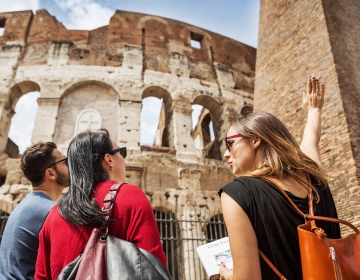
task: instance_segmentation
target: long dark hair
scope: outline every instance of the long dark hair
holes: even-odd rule
[[[262,140],[259,149],[260,154],[265,163],[260,169],[254,169],[249,176],[269,176],[281,179],[285,176],[290,175],[301,184],[305,188],[311,187],[315,193],[317,201],[319,198],[317,189],[308,185],[306,181],[302,180],[297,171],[302,171],[309,174],[315,179],[317,184],[326,184],[326,177],[317,163],[304,154],[293,136],[278,118],[269,113],[263,112],[250,113],[250,112],[234,120],[229,126],[233,128],[245,138],[255,135],[259,136]]]
[[[59,212],[64,219],[73,225],[80,226],[90,225],[99,226],[103,225],[104,221],[104,217],[93,195],[94,187],[99,183],[108,180],[109,176],[102,166],[102,160],[105,154],[112,150],[112,143],[107,130],[103,129],[96,132],[86,131],[78,134],[71,142],[69,146],[67,155],[68,161],[70,180],[69,192],[62,197],[58,204]]]

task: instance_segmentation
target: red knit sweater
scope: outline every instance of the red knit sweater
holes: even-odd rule
[[[112,236],[134,243],[139,247],[148,251],[160,259],[163,264],[167,266],[166,256],[163,250],[158,229],[151,206],[145,194],[139,187],[128,184],[123,184],[116,198],[116,202],[113,208],[113,216],[115,220],[111,225],[109,231]],[[78,228],[64,220],[58,211],[57,205],[55,205],[50,212],[39,235],[39,247],[36,265],[35,279],[56,279],[59,274],[64,267],[82,253],[84,249],[92,231],[91,227]],[[111,186],[117,182],[107,181],[97,185],[95,189],[95,197],[101,208],[105,196],[108,192]]]

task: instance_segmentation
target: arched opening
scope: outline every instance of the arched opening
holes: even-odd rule
[[[202,157],[209,158],[213,158],[213,155],[211,149],[213,145],[213,142],[215,139],[214,129],[213,124],[209,110],[200,105],[192,105],[192,121],[193,125],[192,130],[193,128],[192,135],[193,139],[195,142],[195,146],[198,156],[204,158]]]
[[[172,101],[170,95],[167,91],[160,87],[153,86],[145,89],[142,95],[142,104],[140,126],[140,145],[145,146],[170,147],[169,125],[170,117],[170,109]]]
[[[219,124],[218,122],[221,118],[221,107],[219,103],[212,98],[207,96],[199,96],[194,99],[192,107],[193,110],[192,115],[193,128],[192,133],[192,137],[195,143],[196,152],[199,157],[204,158],[218,159],[221,160],[220,144],[219,140],[218,131]]]
[[[180,232],[178,221],[170,211],[166,213],[158,210],[154,210],[155,219],[156,219],[164,251],[166,255],[168,262],[168,269],[173,279],[181,279],[182,265],[182,250]]]
[[[32,132],[33,132],[38,105],[37,100],[40,96],[40,92],[36,91],[35,92],[31,92],[20,97],[15,107],[15,113],[11,120],[11,124],[8,136],[11,140],[18,147],[18,151],[21,155],[25,150],[25,149],[31,145]],[[13,154],[15,152],[12,152],[13,148],[7,147],[9,155]],[[8,144],[9,147],[9,141]]]
[[[159,131],[159,126],[161,121],[161,117],[163,109],[163,100],[156,97],[147,97],[142,100],[142,105],[140,121],[140,145],[145,146],[162,146],[162,137],[160,129]]]
[[[34,126],[37,109],[37,104],[36,100],[39,96],[40,86],[34,82],[30,81],[24,81],[13,86],[8,93],[5,100],[4,105],[0,119],[1,126],[0,129],[0,152],[6,152],[11,157],[18,157],[18,144],[21,152],[27,148],[31,143],[32,130]],[[10,127],[13,122],[15,123],[10,131]],[[26,94],[31,93],[30,96]]]

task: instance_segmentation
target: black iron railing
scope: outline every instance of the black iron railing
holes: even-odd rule
[[[227,232],[222,214],[218,210],[217,214],[211,216],[210,211],[197,207],[192,207],[191,209],[187,208],[175,212],[171,211],[164,212],[155,210],[154,213],[157,223],[163,244],[163,248],[168,260],[168,268],[174,280],[191,280],[208,279],[196,252],[197,247],[204,244],[227,236]],[[181,219],[176,219],[175,215],[181,216]]]

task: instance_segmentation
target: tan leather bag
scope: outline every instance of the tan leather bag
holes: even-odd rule
[[[298,232],[301,258],[302,270],[304,280],[351,280],[360,279],[360,237],[359,230],[352,224],[342,220],[328,217],[314,216],[313,201],[312,193],[310,191],[308,196],[309,200],[309,215],[303,213],[294,203],[282,188],[274,181],[267,177],[261,177],[266,180],[277,186],[282,193],[296,210],[305,218],[306,222],[297,227]],[[323,229],[316,226],[315,220],[325,221],[339,223],[346,225],[353,229],[355,233],[351,234],[344,238],[336,239],[327,238],[326,234]],[[286,279],[272,264],[260,250],[261,256],[281,279]]]

